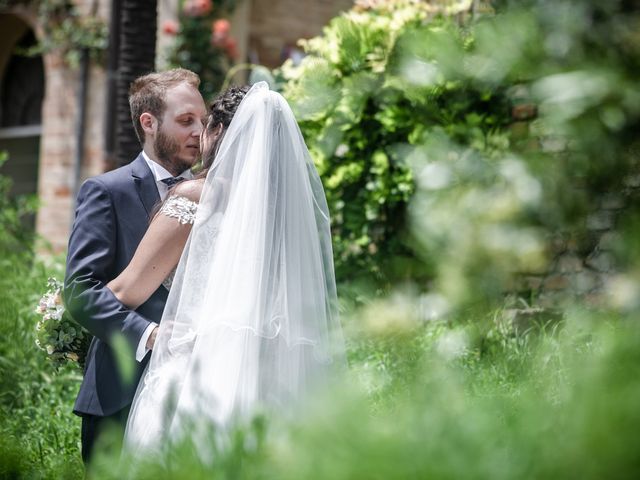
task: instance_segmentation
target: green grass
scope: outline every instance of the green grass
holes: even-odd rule
[[[176,446],[166,456],[164,465],[151,462],[113,469],[113,463],[104,458],[95,471],[96,478],[182,478],[375,479],[402,478],[470,479],[557,478],[637,478],[640,473],[640,450],[635,439],[640,427],[640,414],[637,407],[640,396],[640,328],[631,321],[577,310],[568,313],[565,323],[555,331],[539,331],[517,336],[498,328],[474,339],[475,325],[453,327],[441,324],[419,326],[409,335],[361,338],[351,349],[352,369],[340,387],[327,392],[305,408],[294,422],[270,417],[266,435],[261,426],[238,431],[229,449],[214,452],[212,465],[202,465],[187,444]],[[363,394],[362,384],[378,386]]]
[[[81,375],[78,369],[71,367],[55,371],[46,359],[46,355],[35,346],[34,326],[37,319],[34,310],[40,295],[46,290],[46,284],[49,274],[61,277],[60,260],[47,267],[39,262],[34,262],[29,256],[7,252],[0,261],[0,328],[3,333],[0,337],[0,478],[80,478],[82,474],[82,463],[79,456],[80,419],[71,412]]]
[[[350,369],[338,386],[318,396],[293,421],[274,416],[259,419],[254,425],[236,431],[229,445],[212,453],[212,464],[202,464],[189,445],[176,445],[161,463],[148,460],[133,466],[111,454],[98,457],[89,474],[93,478],[270,478],[286,479],[491,478],[637,478],[640,473],[640,450],[635,439],[640,428],[640,329],[634,318],[621,318],[613,313],[570,310],[562,324],[518,334],[490,316],[471,315],[459,321],[419,323],[390,300],[375,303],[346,315]],[[5,259],[0,264],[0,372],[0,478],[83,478],[83,469],[79,454],[80,420],[70,412],[81,376],[74,367],[55,371],[34,344],[35,304],[50,274],[61,275],[59,268]]]

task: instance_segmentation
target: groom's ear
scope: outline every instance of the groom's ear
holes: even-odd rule
[[[156,118],[151,114],[147,112],[141,113],[141,115],[139,120],[142,128],[145,133],[145,136],[152,135],[150,136],[155,136],[157,129],[157,125],[158,123]]]

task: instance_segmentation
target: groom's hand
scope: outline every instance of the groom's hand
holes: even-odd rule
[[[159,326],[156,326],[153,330],[148,339],[147,340],[146,346],[147,350],[152,350],[155,343],[156,338]]]

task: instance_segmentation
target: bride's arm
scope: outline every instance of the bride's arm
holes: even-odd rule
[[[120,275],[107,284],[119,301],[131,309],[135,309],[145,302],[162,283],[176,266],[179,260],[192,227],[191,223],[182,223],[176,218],[167,215],[161,211],[154,218],[139,245],[130,263]],[[185,197],[192,202],[198,202],[201,194],[203,182],[197,180],[180,183],[174,190],[171,195]]]

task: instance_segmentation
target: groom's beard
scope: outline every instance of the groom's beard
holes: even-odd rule
[[[180,146],[173,138],[163,132],[162,128],[160,127],[157,133],[154,145],[154,149],[158,160],[165,164],[170,165],[175,171],[175,176],[191,168],[192,164],[185,160],[179,158]]]

